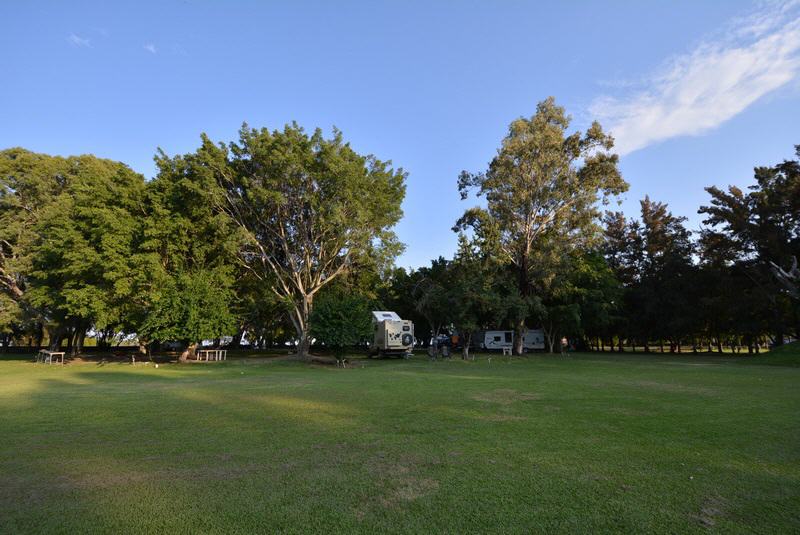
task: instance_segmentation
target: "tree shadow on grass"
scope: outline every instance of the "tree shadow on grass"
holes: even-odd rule
[[[374,452],[374,444],[357,440],[364,435],[358,406],[326,399],[296,380],[295,374],[255,374],[237,375],[238,370],[181,368],[177,377],[146,370],[99,368],[66,370],[70,377],[43,377],[19,399],[12,399],[0,409],[0,478],[0,532],[194,532],[313,531],[323,528],[341,531],[374,531],[387,527],[380,516],[364,515],[363,503],[404,486],[409,494],[418,478],[410,467],[398,474]],[[436,488],[427,479],[423,491]]]

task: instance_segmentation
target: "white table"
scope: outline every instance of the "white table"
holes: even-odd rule
[[[222,360],[226,360],[227,356],[227,350],[221,349],[206,349],[204,350],[197,350],[196,353],[198,361],[203,360],[207,361],[211,360],[218,361]]]
[[[52,364],[54,356],[57,360],[60,356],[60,362],[62,366],[64,363],[64,359],[65,353],[46,350],[40,350],[36,356],[36,362],[39,363],[40,362],[45,363]]]

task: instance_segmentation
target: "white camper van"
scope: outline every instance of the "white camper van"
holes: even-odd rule
[[[413,322],[409,320],[403,320],[393,311],[372,311],[374,330],[374,336],[370,351],[370,355],[399,355],[408,357],[412,354],[414,339],[414,331]]]

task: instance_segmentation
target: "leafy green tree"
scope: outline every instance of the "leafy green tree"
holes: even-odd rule
[[[236,281],[238,253],[242,244],[242,235],[229,216],[215,208],[223,196],[212,173],[201,166],[193,155],[170,157],[161,152],[156,159],[159,170],[158,176],[147,185],[146,217],[142,221],[141,242],[138,252],[132,262],[139,267],[138,273],[143,274],[135,282],[135,309],[130,313],[136,334],[145,342],[174,340],[184,342],[186,349],[181,354],[181,361],[193,355],[198,343],[205,339],[215,339],[236,333],[234,285]]]
[[[16,303],[18,310],[49,328],[51,347],[58,347],[65,336],[73,354],[81,351],[87,329],[117,325],[121,320],[122,304],[129,295],[130,258],[134,240],[137,219],[140,215],[144,178],[123,164],[86,155],[64,158],[32,153],[21,149],[4,150],[0,162],[0,179],[3,185],[0,213],[2,220],[2,255],[0,259],[0,281],[7,296]]]
[[[236,325],[236,319],[232,312],[231,303],[234,299],[230,275],[225,265],[214,269],[205,269],[193,271],[181,271],[165,278],[162,287],[153,292],[149,313],[139,329],[139,334],[151,340],[173,340],[180,341],[190,348],[181,355],[182,361],[189,357],[197,343],[205,339],[213,339],[234,332]]]
[[[35,309],[26,297],[33,256],[33,245],[36,235],[32,230],[39,220],[43,210],[56,200],[65,187],[72,170],[68,159],[35,153],[21,148],[11,148],[0,152],[0,290],[7,300],[4,307],[6,332],[16,332],[27,323],[38,325],[37,330],[40,334],[47,320],[46,311]],[[41,344],[41,333],[36,344]]]
[[[348,292],[341,288],[330,287],[320,294],[311,316],[311,335],[327,347],[332,349],[338,360],[342,359],[347,349],[362,343],[372,335],[373,330],[372,326],[370,301],[365,297],[355,293]]]
[[[461,339],[462,356],[465,360],[469,358],[469,351],[473,336],[477,331],[502,324],[509,313],[510,300],[506,299],[502,291],[502,283],[499,279],[500,266],[491,255],[487,255],[479,245],[462,234],[459,237],[459,249],[449,268],[449,274],[446,290],[450,297],[447,302],[451,305],[450,315],[451,320]]]
[[[597,251],[590,251],[576,258],[573,274],[574,285],[578,290],[577,301],[580,311],[580,331],[590,340],[597,340],[597,346],[602,350],[607,343],[613,348],[613,334],[622,321],[622,310],[623,287],[607,263],[601,252]]]
[[[315,295],[325,286],[362,263],[385,263],[402,249],[391,229],[402,215],[400,206],[405,193],[405,173],[372,156],[363,156],[354,151],[337,129],[332,138],[325,138],[319,129],[310,135],[294,123],[280,130],[242,128],[238,143],[215,146],[206,136],[197,152],[184,158],[199,176],[211,173],[221,187],[224,199],[218,205],[238,226],[246,238],[239,257],[258,278],[270,284],[277,297],[290,304],[290,317],[298,337],[298,357],[307,359],[310,340],[310,319]]]
[[[710,227],[706,230],[708,238],[726,249],[736,251],[735,263],[745,272],[752,282],[752,291],[768,303],[771,311],[769,332],[774,336],[776,344],[782,344],[787,322],[793,312],[796,333],[800,333],[800,320],[781,283],[774,275],[772,265],[789,266],[793,257],[800,257],[800,144],[796,148],[797,160],[785,161],[772,167],[756,167],[755,172],[756,183],[746,192],[732,185],[725,191],[716,187],[705,188],[711,197],[710,204],[699,209],[699,213],[707,215],[704,223]]]
[[[563,261],[570,249],[590,247],[598,238],[598,203],[627,190],[627,185],[617,169],[618,157],[610,152],[613,146],[613,138],[603,132],[596,121],[585,133],[568,133],[570,118],[562,107],[556,105],[552,97],[538,104],[536,114],[529,118],[520,118],[512,122],[499,150],[486,172],[474,174],[463,171],[459,178],[459,189],[464,199],[472,189],[477,190],[477,195],[486,197],[487,207],[469,209],[456,224],[458,229],[470,228],[484,240],[496,242],[494,248],[503,260],[514,267],[520,295],[525,302],[535,296],[537,283],[553,272],[553,265]],[[525,321],[523,317],[515,326],[517,332],[515,352],[521,354]]]
[[[431,261],[431,266],[417,269],[418,279],[411,291],[414,298],[414,305],[416,310],[425,320],[429,328],[431,339],[435,340],[443,328],[452,322],[454,309],[453,293],[449,288],[450,282],[450,263],[442,257]]]

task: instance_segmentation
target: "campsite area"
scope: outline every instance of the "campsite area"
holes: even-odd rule
[[[410,360],[352,360],[347,369],[274,358],[234,355],[228,361],[199,364],[68,363],[64,366],[33,364],[33,354],[0,356],[0,532],[88,533],[411,532],[599,533],[604,532],[688,533],[701,531],[778,533],[800,531],[800,350],[796,343],[760,356],[592,354],[506,356],[479,354],[475,361],[431,361],[419,354]]]

